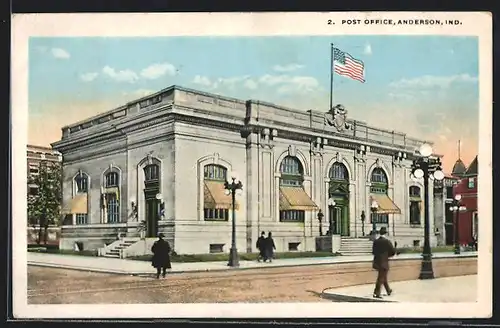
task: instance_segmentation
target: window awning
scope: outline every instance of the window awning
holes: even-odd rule
[[[371,197],[371,201],[375,200],[378,203],[379,207],[376,213],[385,214],[401,214],[401,210],[400,209],[392,200],[388,195],[384,194],[372,194]]]
[[[69,202],[63,209],[62,212],[64,214],[87,214],[88,210],[87,205],[87,194],[85,193],[86,194],[81,194],[77,195],[72,199]]]
[[[204,181],[204,208],[219,209],[232,209],[232,199],[231,195],[226,195],[225,190],[224,183],[217,181]],[[238,203],[236,200],[235,205],[235,209],[240,208]]]
[[[280,187],[279,202],[280,210],[314,210],[318,209],[318,207],[307,194],[302,187]]]

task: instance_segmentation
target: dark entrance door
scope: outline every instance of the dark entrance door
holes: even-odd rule
[[[159,205],[159,201],[155,198],[158,191],[157,188],[152,188],[144,190],[145,195],[145,199],[146,233],[146,237],[156,237],[158,234]]]

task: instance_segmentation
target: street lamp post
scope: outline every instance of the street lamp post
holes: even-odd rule
[[[239,261],[237,249],[236,244],[236,223],[235,204],[236,192],[241,192],[243,186],[241,182],[237,177],[234,172],[231,176],[231,182],[227,181],[226,180],[224,186],[226,190],[225,191],[226,195],[232,195],[232,238],[230,251],[228,264],[227,265],[231,267],[239,267]]]
[[[336,203],[334,199],[330,198],[329,198],[328,202],[329,210],[329,229],[328,233],[329,235],[333,235],[334,233],[334,224],[332,216],[332,212],[331,208],[335,207]],[[335,214],[335,220],[337,220],[338,219]],[[337,224],[337,222],[336,221],[335,224],[335,228]]]
[[[460,211],[464,211],[466,210],[465,206],[460,206],[462,205],[460,201],[461,201],[462,196],[460,194],[456,194],[449,209],[453,212],[455,217],[454,232],[454,253],[458,255],[459,254],[461,253],[460,247],[459,232],[459,213]]]
[[[434,275],[432,261],[432,254],[430,244],[430,220],[429,197],[429,180],[432,176],[435,180],[440,180],[444,179],[444,174],[441,169],[441,163],[439,158],[431,157],[432,153],[432,147],[428,144],[424,144],[419,148],[420,157],[414,160],[412,166],[412,173],[415,178],[419,179],[423,178],[424,182],[424,244],[422,256],[421,272],[420,273],[419,279],[433,279]]]
[[[324,216],[324,215],[321,210],[322,209],[320,209],[317,214],[317,218],[319,222],[319,233],[321,237],[323,235],[322,228],[322,220]]]
[[[372,200],[371,205],[371,212],[372,230],[372,237],[375,238],[377,229],[376,226],[376,220],[375,215],[378,210],[379,206],[378,202],[376,200]]]

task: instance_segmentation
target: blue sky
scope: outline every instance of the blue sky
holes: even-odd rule
[[[465,162],[477,152],[478,90],[478,46],[476,37],[404,36],[368,36],[294,37],[177,37],[131,38],[30,38],[29,69],[29,87],[30,143],[47,144],[59,139],[61,126],[113,108],[133,99],[159,90],[174,84],[233,97],[269,101],[303,110],[313,109],[323,111],[328,109],[330,81],[330,43],[364,62],[366,84],[340,76],[334,76],[334,103],[342,103],[349,111],[349,116],[381,127],[402,131],[417,137],[429,138],[435,141],[437,150],[444,154],[461,137]],[[43,129],[34,127],[42,117],[48,125]]]

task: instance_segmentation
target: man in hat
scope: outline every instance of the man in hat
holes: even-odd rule
[[[381,286],[383,285],[389,297],[392,293],[392,290],[389,286],[387,279],[389,268],[389,259],[395,255],[395,249],[392,243],[385,236],[387,232],[386,228],[382,227],[379,232],[380,237],[373,241],[372,254],[374,255],[373,264],[373,269],[377,270],[378,274],[374,292],[373,297],[376,298],[382,298],[380,294],[381,290]]]
[[[258,262],[265,258],[265,232],[263,231],[262,230],[261,235],[256,242],[256,246],[259,251],[259,253],[257,259]]]
[[[170,254],[171,249],[169,243],[164,239],[164,235],[165,234],[161,233],[158,235],[159,239],[153,244],[151,251],[152,250],[153,255],[152,260],[152,266],[156,268],[157,272],[156,277],[158,280],[161,272],[163,277],[167,276],[166,275],[166,269],[171,269]]]

